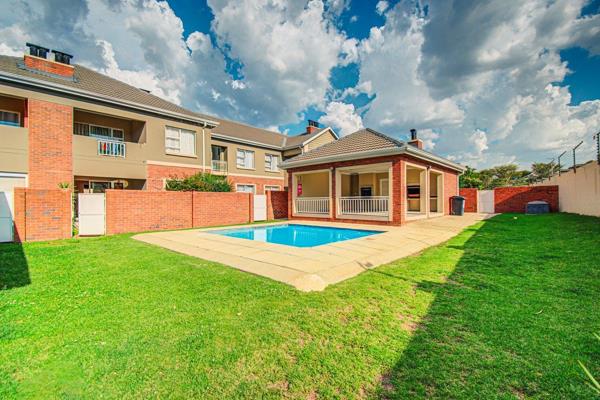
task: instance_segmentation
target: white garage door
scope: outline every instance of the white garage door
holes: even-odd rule
[[[26,187],[26,178],[24,175],[12,174],[8,175],[0,174],[0,242],[10,242],[13,240],[14,198],[13,189],[16,187]]]

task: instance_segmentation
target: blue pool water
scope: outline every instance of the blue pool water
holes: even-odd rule
[[[363,230],[315,226],[292,224],[286,224],[284,225],[248,227],[246,228],[238,228],[210,231],[209,233],[244,239],[266,242],[298,247],[312,247],[340,241],[344,241],[381,233],[381,231]]]

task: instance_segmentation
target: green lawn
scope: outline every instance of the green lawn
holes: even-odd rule
[[[581,359],[596,376],[600,376],[600,346],[591,333],[600,331],[600,219],[564,214],[540,216],[503,215],[475,226],[443,245],[368,272],[318,293],[302,293],[284,285],[210,262],[178,254],[132,240],[128,235],[100,238],[0,246],[0,378],[0,398],[216,398],[436,398],[594,398],[576,361]]]

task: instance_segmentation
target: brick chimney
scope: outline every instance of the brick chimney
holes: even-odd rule
[[[319,131],[320,130],[319,123],[316,121],[312,120],[308,120],[308,125],[306,129],[306,134],[311,134]]]
[[[52,51],[55,56],[55,60],[53,61],[46,58],[49,51],[47,48],[29,43],[26,43],[30,50],[30,54],[24,55],[24,64],[26,68],[69,78],[72,78],[74,74],[74,67],[70,63],[71,55],[54,50]]]
[[[411,140],[408,143],[408,144],[418,148],[418,149],[422,149],[423,147],[423,142],[419,139],[417,137],[417,133],[416,129],[410,129],[411,136]]]

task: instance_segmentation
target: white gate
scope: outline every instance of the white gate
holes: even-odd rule
[[[84,236],[103,235],[105,232],[105,193],[80,193],[78,196],[79,235]]]
[[[254,207],[254,221],[264,221],[267,219],[266,200],[266,195],[254,195],[253,205]]]
[[[494,195],[494,190],[478,190],[478,202],[479,208],[478,212],[483,213],[495,213],[495,208],[494,204],[495,200]]]
[[[0,191],[0,242],[9,242],[13,241],[13,191]]]

